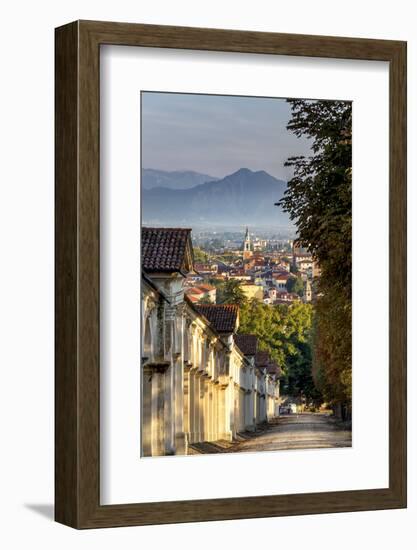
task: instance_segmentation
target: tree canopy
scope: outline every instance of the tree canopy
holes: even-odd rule
[[[352,170],[352,111],[350,102],[297,100],[290,100],[292,117],[287,127],[298,137],[304,136],[311,140],[312,155],[308,157],[301,156],[289,158],[285,165],[293,168],[294,175],[290,180],[283,198],[277,203],[289,214],[297,229],[299,244],[308,248],[320,265],[321,276],[317,283],[317,299],[313,329],[313,365],[315,382],[327,400],[334,403],[351,403],[351,293],[352,238],[351,231],[352,215],[351,186]]]
[[[208,261],[209,261],[209,255],[203,250],[199,247],[195,246],[193,248],[194,257],[194,261],[200,263],[204,263]]]
[[[295,293],[302,297],[304,293],[304,283],[301,277],[297,276],[298,277],[292,277],[288,278],[286,285],[286,287],[287,291],[291,293]]]
[[[217,287],[217,303],[230,304],[236,304],[242,306],[247,302],[247,298],[242,289],[240,281],[235,279],[230,279],[225,281],[223,285]]]
[[[241,306],[239,333],[254,334],[258,337],[259,349],[268,351],[270,355],[279,365],[283,373],[283,391],[291,395],[298,396],[302,392],[309,399],[320,399],[320,393],[315,387],[312,376],[311,365],[311,337],[313,310],[312,305],[298,302],[288,305],[269,306],[253,299]]]

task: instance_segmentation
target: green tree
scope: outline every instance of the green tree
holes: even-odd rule
[[[194,261],[198,263],[204,263],[208,261],[209,260],[209,256],[204,250],[199,247],[194,246],[193,249],[194,257]]]
[[[197,302],[200,304],[212,304],[211,298],[207,295],[203,297]]]
[[[311,305],[298,302],[288,305],[270,306],[251,299],[240,310],[240,323],[239,332],[255,334],[258,338],[259,348],[269,352],[273,360],[277,362],[283,372],[283,386],[285,393],[299,397],[301,390],[308,399],[320,402],[321,398],[320,391],[315,387],[312,374],[311,343],[311,334],[313,314],[313,309]]]
[[[218,293],[217,301],[218,303],[229,304],[236,304],[240,306],[244,305],[248,301],[241,287],[240,281],[235,279],[228,279],[224,284],[222,288],[218,288],[217,295]]]
[[[301,298],[304,294],[304,284],[302,278],[299,276],[295,277],[291,277],[287,280],[286,287],[288,292],[298,294]]]
[[[339,101],[314,101],[290,100],[292,116],[287,128],[298,137],[305,137],[311,140],[312,155],[308,157],[301,156],[289,158],[286,165],[293,168],[294,177],[288,182],[286,194],[277,204],[289,213],[297,228],[299,244],[308,248],[320,265],[321,276],[317,284],[318,297],[312,334],[313,348],[313,371],[316,384],[328,401],[351,406],[351,255],[352,239],[351,235],[352,115],[351,103]]]

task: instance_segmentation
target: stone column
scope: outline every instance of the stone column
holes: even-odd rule
[[[214,398],[214,385],[213,381],[209,378],[209,440],[214,442],[215,438],[215,429],[214,425],[215,421]]]
[[[254,430],[255,428],[256,421],[255,420],[256,413],[255,406],[255,393],[254,389],[251,389],[249,395],[249,425],[251,430]]]
[[[174,387],[174,365],[171,364],[165,375],[165,393],[164,391],[165,399],[164,407],[165,423],[165,454],[170,455],[175,454],[175,430],[174,407],[175,396]]]
[[[218,382],[214,382],[216,383],[213,383],[213,440],[218,440],[219,438],[219,409],[218,411],[219,406],[218,402],[219,386]]]
[[[207,374],[203,375],[204,385],[204,437],[203,441],[210,441],[210,423],[211,419],[210,410],[210,381]]]
[[[192,399],[192,391],[193,389],[191,385],[191,363],[184,363],[184,373],[183,386],[184,390],[183,401],[183,426],[184,432],[185,454],[187,451],[188,445],[191,441],[192,437],[191,417],[192,411],[191,407]]]
[[[198,403],[198,394],[199,390],[197,386],[196,369],[192,368],[190,371],[190,410],[189,414],[190,422],[190,442],[194,443],[198,441],[198,435],[197,433],[199,428],[198,425],[197,415]]]
[[[148,363],[143,368],[143,390],[142,397],[143,401],[142,412],[143,416],[142,425],[142,451],[144,456],[154,456],[166,454],[166,444],[165,400],[166,398],[165,387],[166,373],[169,368],[169,362],[163,362],[159,363]]]
[[[206,420],[205,415],[205,380],[204,373],[201,371],[198,372],[199,382],[199,404],[198,408],[199,420],[199,441],[201,442],[205,441]]]
[[[164,356],[171,364],[165,376],[165,453],[168,455],[175,454],[176,450],[175,443],[175,364],[176,359],[175,338],[176,335],[175,331],[176,307],[166,305],[165,310]]]
[[[153,419],[152,423],[153,455],[157,455],[172,454],[172,434],[166,432],[166,416],[166,378],[167,374],[171,369],[168,368],[168,370],[158,369],[153,373],[152,394],[152,413]]]
[[[244,391],[244,430],[246,430],[249,425],[249,392],[246,388]]]
[[[174,404],[174,426],[175,448],[175,454],[184,455],[186,450],[185,446],[184,423],[184,375],[182,353],[174,353]]]
[[[219,439],[224,439],[228,441],[232,441],[232,436],[230,424],[230,408],[229,404],[230,384],[228,385],[220,385],[219,392],[219,424],[220,428]]]
[[[141,397],[142,402],[141,413],[142,416],[141,421],[141,456],[152,456],[152,370],[144,366],[142,369],[142,382],[141,386],[142,390]]]

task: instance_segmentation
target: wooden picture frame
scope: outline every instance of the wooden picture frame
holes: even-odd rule
[[[56,29],[56,323],[55,480],[56,484],[55,521],[77,528],[91,528],[234,519],[400,508],[406,507],[406,42],[331,37],[86,21],[77,21]],[[100,45],[119,45],[330,58],[384,61],[389,63],[390,98],[389,161],[389,233],[390,245],[389,340],[389,488],[379,489],[237,498],[114,505],[100,505],[99,490],[100,485],[99,450],[100,440],[99,269],[99,65]]]

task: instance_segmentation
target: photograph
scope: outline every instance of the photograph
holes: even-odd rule
[[[148,546],[173,550],[212,550],[215,545],[251,550],[262,545],[319,550],[334,544],[338,550],[409,548],[416,537],[417,493],[417,367],[417,187],[417,142],[417,40],[415,6],[412,2],[331,4],[327,1],[253,2],[214,0],[208,5],[187,0],[141,2],[63,1],[43,5],[22,0],[3,3],[2,114],[2,206],[1,385],[2,498],[0,548],[55,550],[129,550]]]
[[[352,447],[352,101],[345,101],[141,91],[141,143],[141,416],[141,457]]]

